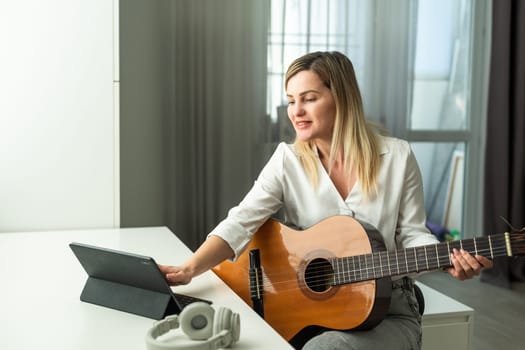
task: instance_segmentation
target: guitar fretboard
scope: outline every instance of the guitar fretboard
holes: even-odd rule
[[[512,255],[508,233],[502,233],[488,236],[447,242],[410,248],[400,249],[393,252],[382,251],[369,254],[338,258],[334,258],[331,262],[334,270],[333,285],[338,285],[374,279],[389,276],[403,275],[410,273],[433,270],[452,266],[450,255],[454,248],[466,250],[473,255],[482,255],[492,259],[498,256],[508,256]]]

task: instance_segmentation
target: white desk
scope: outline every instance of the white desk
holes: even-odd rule
[[[159,263],[179,264],[192,253],[166,227],[151,228],[119,229],[27,233],[0,233],[0,350],[65,349],[69,350],[118,349],[146,349],[144,336],[155,320],[82,302],[79,297],[87,277],[85,272],[67,245],[74,241],[151,256]],[[176,287],[174,291],[213,300],[215,305],[226,306],[239,313],[241,321],[241,337],[234,349],[291,349],[287,342],[268,325],[212,272],[208,272],[198,277],[188,286]],[[180,333],[181,345],[186,340]]]
[[[0,233],[0,350],[68,349],[85,350],[100,349],[145,349],[144,336],[154,321],[143,317],[82,302],[79,298],[87,276],[67,244],[76,241],[151,256],[159,263],[179,264],[192,253],[177,237],[164,227],[148,228],[22,233]],[[212,300],[215,305],[226,306],[239,313],[241,318],[241,337],[234,349],[291,349],[287,342],[268,325],[212,272],[208,272],[196,278],[187,286],[176,287],[174,291]],[[473,310],[466,306],[424,285],[419,284],[425,296],[425,313],[423,317],[423,350],[430,350],[447,348],[468,349],[471,343]],[[185,339],[181,336],[181,345]]]

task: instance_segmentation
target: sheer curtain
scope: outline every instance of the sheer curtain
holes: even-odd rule
[[[316,50],[338,50],[348,55],[353,61],[363,94],[366,112],[370,118],[385,125],[396,136],[404,136],[410,99],[413,69],[414,45],[413,29],[417,2],[408,0],[249,0],[180,0],[173,3],[174,23],[172,37],[174,44],[171,94],[172,114],[165,122],[166,198],[166,224],[194,249],[226,214],[228,209],[239,201],[251,185],[272,147],[264,147],[284,139],[283,130],[290,127],[285,114],[280,127],[277,114],[279,107],[285,103],[283,75],[291,61],[302,54]]]
[[[257,143],[257,127],[266,114],[266,65],[269,0],[179,0],[172,3],[174,23],[172,37],[174,45],[171,96],[172,113],[165,123],[166,155],[167,225],[193,249],[202,242],[209,231],[226,215],[229,208],[237,203],[252,184],[260,165]]]
[[[469,130],[468,112],[470,96],[470,78],[472,47],[472,17],[473,5],[471,0],[453,0],[448,2],[434,3],[420,6],[427,13],[420,20],[428,20],[431,15],[442,23],[445,22],[444,27],[439,29],[441,38],[431,34],[417,40],[420,45],[416,61],[416,79],[421,87],[419,99],[427,103],[418,102],[419,107],[414,108],[411,120],[411,130],[427,130],[462,131],[461,135],[467,135],[464,131]],[[455,180],[463,185],[463,178],[458,176],[457,180],[451,177],[450,173],[454,173],[453,164],[459,160],[463,161],[467,136],[460,142],[449,142],[429,143],[425,145],[428,156],[426,163],[430,165],[422,169],[426,181],[425,186],[426,207],[428,220],[445,226],[451,230],[462,230],[462,213],[450,213],[451,209],[446,205],[450,182]],[[428,107],[435,97],[439,97],[435,117],[429,112]],[[432,59],[429,55],[435,54],[438,48],[445,59]],[[426,25],[436,25],[431,21],[430,24],[422,23],[420,30],[424,31]],[[443,40],[437,44],[423,41],[433,40]],[[431,91],[428,87],[433,87],[438,93]]]
[[[367,41],[362,88],[365,110],[369,118],[385,126],[394,137],[407,138],[407,119],[410,112],[413,85],[417,16],[417,1],[407,0],[377,0],[372,2],[374,6],[370,14],[371,18],[366,19],[370,36]]]
[[[292,60],[307,52],[337,50],[347,55],[353,62],[365,105],[365,112],[369,118],[383,125],[395,136],[404,137],[412,92],[415,38],[415,27],[417,23],[417,2],[408,0],[272,0],[271,27],[269,36],[268,113],[277,126],[271,138],[274,142],[293,139],[293,132],[287,129],[288,121],[282,107],[286,102],[283,90],[285,71]]]

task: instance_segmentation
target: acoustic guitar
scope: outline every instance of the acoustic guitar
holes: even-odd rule
[[[335,216],[326,219],[306,230],[294,230],[270,218],[256,233],[247,248],[235,263],[226,261],[213,268],[214,272],[247,303],[251,305],[280,335],[289,340],[306,327],[317,327],[342,330],[357,329],[370,329],[383,320],[388,310],[391,292],[391,277],[452,266],[449,254],[453,248],[463,249],[471,253],[489,257],[521,255],[525,253],[525,233],[505,233],[391,251],[387,251],[377,230],[350,217],[344,216]]]

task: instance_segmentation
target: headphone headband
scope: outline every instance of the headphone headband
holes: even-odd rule
[[[148,331],[145,339],[148,350],[174,350],[178,349],[190,350],[212,350],[229,347],[238,341],[240,333],[240,320],[239,315],[226,308],[220,307],[216,312],[209,304],[198,302],[186,306],[180,315],[172,315],[168,316],[162,320],[155,322]],[[190,339],[195,340],[190,344],[177,344],[177,340],[167,341],[156,340],[157,338],[179,327]]]
[[[153,338],[157,338],[167,333],[172,329],[176,329],[180,326],[177,315],[171,315],[169,316],[168,316],[162,320],[155,322],[152,328],[148,331],[148,335],[149,335]]]

